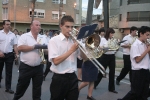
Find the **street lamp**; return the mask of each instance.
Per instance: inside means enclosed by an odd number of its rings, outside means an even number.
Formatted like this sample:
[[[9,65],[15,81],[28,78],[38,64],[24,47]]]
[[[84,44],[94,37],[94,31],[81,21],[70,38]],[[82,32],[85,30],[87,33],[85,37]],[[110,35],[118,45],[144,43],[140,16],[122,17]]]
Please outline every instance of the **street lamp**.
[[[76,5],[78,4],[74,3],[74,8],[76,8]]]

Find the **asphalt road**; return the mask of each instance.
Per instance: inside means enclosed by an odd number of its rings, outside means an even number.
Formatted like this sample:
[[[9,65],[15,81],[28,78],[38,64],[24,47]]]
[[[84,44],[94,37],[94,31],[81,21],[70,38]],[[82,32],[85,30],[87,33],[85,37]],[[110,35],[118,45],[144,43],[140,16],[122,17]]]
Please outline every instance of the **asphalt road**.
[[[123,80],[123,82],[121,82],[120,86],[116,86],[116,91],[118,91],[118,94],[115,94],[108,91],[108,78],[103,78],[101,82],[98,86],[96,90],[93,91],[93,97],[97,100],[117,100],[117,98],[120,98],[124,96],[130,89],[130,82],[129,84],[128,80]],[[53,73],[49,73],[42,85],[42,93],[41,100],[50,100],[50,93],[49,89],[51,81],[51,76],[52,78]],[[12,99],[14,95],[12,94],[6,93],[5,90],[5,72],[4,74],[5,68],[3,71],[3,78],[1,84],[2,87],[0,89],[0,100],[12,100]],[[17,72],[17,68],[15,65],[13,68],[12,86],[12,90],[14,90],[15,91],[18,78],[18,74],[20,73]],[[23,97],[19,100],[32,100],[32,81],[31,79],[30,85],[27,90]],[[84,88],[80,91],[79,99],[77,100],[87,100],[86,98],[87,96],[88,86]],[[149,98],[148,100],[150,100]]]

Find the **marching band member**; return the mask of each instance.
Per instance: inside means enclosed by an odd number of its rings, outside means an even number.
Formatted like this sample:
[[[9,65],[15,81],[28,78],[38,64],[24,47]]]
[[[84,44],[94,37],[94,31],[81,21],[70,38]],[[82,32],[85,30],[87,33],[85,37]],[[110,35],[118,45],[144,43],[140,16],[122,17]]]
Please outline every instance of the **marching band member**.
[[[65,100],[63,99],[70,100],[78,100],[79,91],[78,90],[78,80],[76,75],[75,72],[77,69],[77,58],[78,54],[77,49],[78,49],[78,45],[75,41],[75,44],[74,42],[70,36],[70,31],[71,33],[74,23],[73,17],[65,15],[67,16],[63,16],[60,22],[61,33],[57,36],[53,37],[49,42],[48,48],[49,60],[52,64],[50,68],[51,71],[55,73],[53,74],[52,78],[52,81],[50,85],[50,91],[51,95],[50,100]]]
[[[83,59],[79,56],[78,55],[77,62],[77,73],[78,81],[82,81],[82,69]],[[77,29],[79,31],[80,30],[80,26],[78,26],[74,28]],[[80,39],[80,42],[82,42],[82,39]]]
[[[97,78],[97,79],[94,83],[94,88],[95,90],[97,86],[101,80],[101,73],[99,71]],[[103,37],[104,38],[105,33],[105,29],[104,28],[100,28],[99,33],[98,33],[100,37],[100,41]],[[100,62],[101,57],[99,57],[98,60]],[[107,75],[103,76],[106,77],[106,76]]]
[[[82,81],[79,86],[79,91],[86,86],[89,85],[88,89],[88,93],[87,98],[89,100],[96,100],[92,95],[92,94],[94,87],[94,81],[96,81],[97,80],[98,70],[93,63],[89,60],[85,54],[81,51],[81,58],[83,59],[82,72]],[[87,54],[88,56],[88,51]]]
[[[114,93],[118,93],[119,92],[115,91],[115,86],[114,82],[115,74],[115,64],[116,66],[115,59],[115,52],[117,51],[108,51],[102,55],[100,59],[100,62],[104,67],[106,69],[108,65],[109,69],[109,82],[108,89],[109,91]],[[108,41],[110,41],[110,40],[113,36],[115,32],[112,28],[108,28],[106,31],[104,38],[101,38],[100,46],[101,48],[106,47],[107,49],[108,45]],[[99,80],[101,80],[103,76],[102,73],[100,78],[99,76]]]
[[[19,57],[17,47],[17,40],[15,36],[15,34],[10,31],[11,25],[11,24],[10,20],[4,20],[2,24],[3,24],[3,30],[0,31],[0,83],[1,83],[1,77],[4,65],[5,62],[5,69],[6,67],[5,74],[6,72],[5,86],[6,84],[5,88],[6,88],[5,92],[7,92],[11,94],[15,93],[13,92],[15,91],[11,90],[12,73],[12,72],[14,57],[13,48],[14,48],[16,59]],[[1,84],[0,84],[0,88],[1,88]]]
[[[46,64],[46,68],[43,75],[43,79],[45,82],[45,79],[47,75],[50,71],[51,62],[49,62],[48,58],[48,54],[47,49],[45,53],[44,51],[45,55],[44,56],[47,62]],[[53,33],[53,37],[51,37],[52,39],[55,35],[56,36],[60,33],[57,31]],[[48,32],[47,37],[49,33],[48,31],[46,32],[47,34]],[[49,39],[50,40],[49,38],[47,42],[49,43]]]
[[[149,87],[149,69],[150,65],[149,61],[150,57],[149,59],[150,46],[147,47],[147,45],[145,43],[148,38],[150,34],[150,28],[146,26],[143,26],[139,29],[138,34],[138,39],[136,39],[134,43],[131,46],[130,52],[130,56],[132,67],[132,78],[131,82],[132,82],[131,86],[131,90],[121,99],[117,99],[120,100],[147,100]]]
[[[32,79],[32,83],[33,89],[32,96],[33,100],[41,100],[41,88],[43,80],[43,66],[41,65],[41,61],[42,61],[39,53],[39,49],[46,49],[46,47],[48,46],[39,44],[39,40],[40,41],[43,43],[42,37],[39,36],[41,35],[38,35],[41,30],[41,25],[39,21],[35,20],[33,21],[32,22],[30,27],[31,29],[31,31],[25,34],[21,35],[18,42],[18,49],[21,53],[20,55],[20,59],[19,74],[18,81],[16,89],[16,92],[14,96],[13,100],[17,100],[21,98],[24,94],[30,83],[31,78]]]
[[[104,28],[100,28],[99,33],[100,38],[103,38],[105,35],[105,29]]]
[[[118,86],[120,82],[128,73],[129,71],[129,75],[130,81],[131,83],[131,68],[130,53],[130,48],[134,41],[135,41],[136,37],[136,33],[138,29],[136,28],[138,27],[132,26],[130,29],[130,34],[125,36],[123,39],[123,40],[127,40],[125,42],[121,43],[121,45],[123,48],[123,55],[124,65],[124,69],[123,67],[120,74],[116,79],[116,83]]]

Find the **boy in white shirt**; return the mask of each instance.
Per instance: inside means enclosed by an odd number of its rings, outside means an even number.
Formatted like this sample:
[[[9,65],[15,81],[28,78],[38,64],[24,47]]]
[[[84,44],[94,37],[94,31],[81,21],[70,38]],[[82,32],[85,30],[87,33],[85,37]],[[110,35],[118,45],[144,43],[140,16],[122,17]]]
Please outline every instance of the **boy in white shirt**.
[[[138,37],[140,38],[136,39],[136,40],[131,47],[130,53],[130,57],[132,66],[132,80],[131,89],[124,98],[120,99],[117,100],[147,100],[149,85],[149,68],[150,64],[149,61],[149,54],[148,54],[150,51],[150,46],[147,46],[145,43],[148,38],[150,34],[150,28],[146,26],[142,26],[139,30],[138,33]]]

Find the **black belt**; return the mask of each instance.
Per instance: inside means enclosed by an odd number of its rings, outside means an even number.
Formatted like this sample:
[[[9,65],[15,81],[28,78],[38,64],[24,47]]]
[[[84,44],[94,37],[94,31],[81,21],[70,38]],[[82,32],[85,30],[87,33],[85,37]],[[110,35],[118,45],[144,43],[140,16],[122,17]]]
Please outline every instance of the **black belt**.
[[[4,53],[4,55],[12,54],[14,52],[10,52],[8,53]]]
[[[54,73],[54,75],[62,76],[66,77],[71,76],[75,74],[75,72],[71,73],[66,73],[62,74]]]

